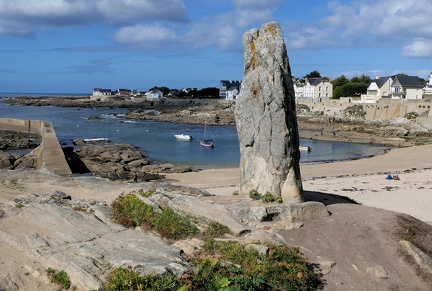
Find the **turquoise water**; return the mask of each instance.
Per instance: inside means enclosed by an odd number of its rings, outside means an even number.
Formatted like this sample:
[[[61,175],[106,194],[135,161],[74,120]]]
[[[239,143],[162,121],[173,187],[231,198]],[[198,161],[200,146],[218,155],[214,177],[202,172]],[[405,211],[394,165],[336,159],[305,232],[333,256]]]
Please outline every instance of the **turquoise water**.
[[[76,138],[107,138],[114,142],[119,142],[133,144],[149,155],[150,159],[155,161],[189,165],[199,167],[226,167],[239,165],[239,149],[236,128],[227,126],[213,126],[207,127],[208,137],[214,138],[215,148],[211,149],[200,147],[198,140],[203,137],[204,127],[199,125],[193,125],[148,121],[132,121],[123,119],[122,114],[126,113],[128,109],[114,108],[72,108],[50,107],[15,106],[0,102],[0,117],[24,119],[46,120],[52,123],[60,142],[64,145],[72,145],[72,140]],[[321,162],[350,159],[356,159],[381,153],[386,147],[376,145],[318,141],[314,140],[300,139],[300,145],[312,147],[312,152],[301,152],[301,162]],[[189,141],[180,141],[175,139],[173,135],[182,133],[191,135],[196,139]],[[88,120],[88,116],[97,116],[103,118],[96,120]]]

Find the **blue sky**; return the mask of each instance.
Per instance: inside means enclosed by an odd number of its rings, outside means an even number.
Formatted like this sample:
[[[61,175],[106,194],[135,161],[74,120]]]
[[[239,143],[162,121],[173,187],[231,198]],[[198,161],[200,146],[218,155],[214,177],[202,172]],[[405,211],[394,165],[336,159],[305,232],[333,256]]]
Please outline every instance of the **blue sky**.
[[[277,21],[281,26],[285,39],[292,72],[295,77],[301,77],[316,69],[324,76],[335,78],[343,74],[348,77],[364,74],[373,77],[403,73],[427,79],[432,69],[432,0],[363,0],[357,1],[285,0],[73,0],[0,0],[0,92],[90,93],[94,87],[115,89],[124,88],[144,91],[154,86],[163,86],[180,89],[184,87],[218,87],[221,79],[243,80],[243,52],[241,38],[243,33],[268,21]]]

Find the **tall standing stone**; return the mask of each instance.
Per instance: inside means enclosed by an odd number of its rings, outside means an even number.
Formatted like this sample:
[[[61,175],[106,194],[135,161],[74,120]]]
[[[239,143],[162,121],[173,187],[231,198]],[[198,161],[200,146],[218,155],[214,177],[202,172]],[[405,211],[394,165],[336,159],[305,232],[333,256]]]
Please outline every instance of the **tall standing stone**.
[[[285,44],[280,26],[275,22],[270,22],[262,25],[260,29],[253,29],[245,33],[242,39],[244,50],[244,79],[242,83],[241,91],[237,99],[235,109],[236,124],[240,143],[240,194],[247,194],[253,189],[263,194],[268,192],[283,199],[284,203],[302,202],[302,186],[299,161],[300,157],[298,128],[295,107],[295,98],[291,72]]]

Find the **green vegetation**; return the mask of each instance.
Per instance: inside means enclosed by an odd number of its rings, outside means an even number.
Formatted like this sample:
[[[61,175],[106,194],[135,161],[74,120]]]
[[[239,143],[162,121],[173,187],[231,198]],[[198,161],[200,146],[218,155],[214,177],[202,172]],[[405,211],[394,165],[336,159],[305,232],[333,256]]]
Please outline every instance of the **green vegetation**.
[[[270,203],[275,202],[282,203],[283,201],[281,197],[275,197],[272,193],[268,192],[267,191],[264,195],[260,194],[257,190],[251,190],[249,193],[249,197],[253,200],[260,200],[260,199],[265,203]]]
[[[175,213],[171,208],[167,207],[159,214],[154,214],[150,219],[150,223],[159,234],[166,238],[175,240],[183,238],[194,235],[198,233],[198,228],[190,222],[188,218]]]
[[[152,290],[156,291],[173,290],[181,290],[181,283],[177,281],[170,276],[154,276],[150,275],[146,276],[141,276],[135,272],[129,269],[123,268],[116,268],[112,273],[105,285],[105,291],[131,291]]]
[[[106,282],[105,290],[180,290],[184,291],[197,290],[317,290],[322,284],[318,275],[314,271],[312,267],[297,249],[268,244],[268,252],[264,254],[235,241],[217,241],[213,239],[229,232],[229,227],[212,220],[202,234],[206,239],[201,255],[188,258],[191,273],[185,274],[179,279],[175,279],[170,276],[155,276],[151,275],[141,276],[129,268],[115,268]],[[137,197],[138,193],[132,192],[128,194],[121,194],[113,203],[114,218],[126,226],[135,226],[145,224],[156,230],[164,237],[170,239],[179,239],[184,237],[196,235],[199,231],[188,218],[175,213],[173,209],[167,207],[160,213],[155,213],[152,208]],[[278,201],[270,192],[262,195],[255,191],[251,191],[251,196],[271,202]]]
[[[338,99],[341,97],[357,97],[361,95],[366,93],[368,87],[371,82],[371,78],[363,74],[360,76],[355,76],[349,80],[343,75],[337,78],[332,81],[333,87],[333,98]]]
[[[258,191],[253,189],[253,191],[252,189],[249,193],[249,197],[253,200],[260,200],[262,196]]]
[[[414,119],[418,117],[420,115],[416,112],[410,112],[406,113],[404,117],[408,119]]]
[[[261,198],[264,203],[271,203],[273,202],[282,203],[283,201],[281,197],[275,197],[272,193],[268,192],[266,192]]]
[[[350,106],[345,109],[345,113],[350,116],[353,117],[364,118],[364,117],[366,114],[362,105],[354,105]]]
[[[126,227],[133,227],[141,225],[145,225],[154,229],[163,237],[169,239],[179,239],[194,235],[198,233],[198,228],[191,223],[189,219],[176,213],[169,207],[164,208],[161,213],[155,213],[152,207],[139,199],[134,192],[125,195],[123,194],[118,197],[112,204],[114,215],[114,220]]]
[[[303,79],[308,78],[317,78],[321,77],[321,75],[319,71],[315,70],[311,72],[303,77]]]
[[[58,285],[62,288],[61,290],[70,288],[71,284],[70,280],[66,272],[62,270],[61,271],[57,271],[54,269],[50,267],[49,266],[46,270],[47,275],[50,277],[51,281],[51,283],[54,283]]]
[[[321,285],[320,277],[314,273],[312,266],[308,264],[298,249],[283,247],[272,244],[268,245],[269,249],[268,254],[260,254],[257,250],[247,248],[236,241],[218,242],[210,238],[205,244],[204,250],[201,256],[190,260],[195,272],[184,275],[179,281],[167,276],[141,276],[129,269],[119,268],[114,270],[104,288],[108,291],[116,290],[214,290],[317,290]]]
[[[208,225],[207,229],[204,233],[204,236],[210,238],[218,237],[230,232],[230,229],[226,226],[216,221],[211,221]]]
[[[114,220],[126,227],[132,227],[140,225],[144,223],[150,223],[153,215],[153,210],[151,206],[141,201],[134,193],[131,193],[126,195],[122,194],[112,203],[112,207],[114,211]]]

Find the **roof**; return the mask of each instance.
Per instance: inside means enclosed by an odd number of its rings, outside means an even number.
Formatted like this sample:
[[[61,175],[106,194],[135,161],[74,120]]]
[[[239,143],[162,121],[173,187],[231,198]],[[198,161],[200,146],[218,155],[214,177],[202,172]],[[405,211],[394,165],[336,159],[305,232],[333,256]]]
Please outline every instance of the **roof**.
[[[308,81],[311,86],[315,86],[322,82],[327,82],[330,80],[326,77],[320,77],[318,78],[309,78]]]
[[[232,91],[240,89],[238,87],[238,86],[231,86],[226,90],[228,91]]]
[[[378,88],[382,88],[386,82],[391,78],[389,77],[380,77],[377,79],[371,81],[374,82],[377,84]]]
[[[395,80],[398,80],[402,87],[423,88],[424,88],[424,84],[421,81],[418,76],[408,76],[402,75],[400,76],[394,76]]]
[[[237,87],[241,85],[242,81],[235,80],[237,81],[229,80],[221,80],[220,82],[224,84],[227,87],[235,86]]]
[[[112,92],[112,90],[110,89],[94,88],[94,91],[105,92]]]

